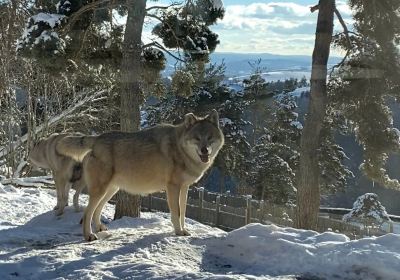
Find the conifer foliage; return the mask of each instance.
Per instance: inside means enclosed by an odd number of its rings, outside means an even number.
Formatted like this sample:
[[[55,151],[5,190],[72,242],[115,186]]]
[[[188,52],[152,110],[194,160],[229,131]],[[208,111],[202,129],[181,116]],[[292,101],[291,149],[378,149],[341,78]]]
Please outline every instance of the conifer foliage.
[[[294,201],[296,191],[295,184],[295,173],[297,168],[299,155],[298,148],[302,127],[301,123],[298,120],[298,114],[294,111],[297,107],[294,97],[289,94],[283,93],[275,97],[275,106],[272,116],[272,120],[267,123],[264,135],[259,138],[256,144],[252,149],[252,176],[256,190],[256,196],[261,199],[273,202],[279,204],[283,204]]]
[[[354,203],[351,211],[347,214],[343,216],[343,220],[347,222],[354,221],[363,223],[365,226],[380,227],[384,221],[388,221],[392,221],[391,220],[384,207],[379,200],[378,195],[374,193],[366,193],[358,197]]]
[[[54,5],[53,1],[41,1],[36,1],[31,8],[32,15],[27,22],[25,30],[18,42],[19,53],[27,57],[33,58],[50,70],[53,74],[73,70],[82,62],[86,65],[113,67],[117,70],[121,64],[124,24],[114,18],[120,18],[126,14],[125,2],[101,0],[95,1],[61,0]],[[181,49],[190,60],[208,60],[208,55],[213,52],[219,43],[217,34],[213,33],[208,26],[215,23],[218,18],[222,18],[224,14],[223,6],[218,1],[206,0],[188,1],[181,5],[162,6],[152,9],[150,5],[146,10],[146,16],[160,22],[153,27],[153,33],[163,40],[164,46],[156,41],[142,45],[142,65],[147,75],[143,78],[153,83],[159,72],[165,68],[165,50],[170,49]]]
[[[352,127],[358,141],[364,148],[364,161],[359,168],[372,180],[388,187],[400,189],[400,183],[395,179],[391,179],[386,172],[385,165],[390,154],[399,152],[400,144],[400,133],[393,125],[392,113],[387,103],[400,96],[400,54],[397,46],[400,40],[400,2],[395,0],[369,1],[351,0],[349,4],[353,12],[355,21],[354,32],[350,32],[348,37],[343,33],[335,36],[335,43],[347,51],[346,59],[334,73],[330,86],[330,98],[333,107],[337,109],[348,119],[348,123]]]

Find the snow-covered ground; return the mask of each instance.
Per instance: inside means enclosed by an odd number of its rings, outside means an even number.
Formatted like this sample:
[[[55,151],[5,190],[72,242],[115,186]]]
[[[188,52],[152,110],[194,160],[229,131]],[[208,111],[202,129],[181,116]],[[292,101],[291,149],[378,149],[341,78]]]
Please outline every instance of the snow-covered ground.
[[[16,188],[10,185],[4,186],[0,184],[0,279],[180,279],[386,279],[400,279],[400,235],[390,234],[376,238],[367,238],[351,242],[346,236],[329,232],[319,234],[315,232],[288,228],[283,228],[272,225],[251,224],[228,233],[218,229],[206,226],[188,219],[188,228],[192,233],[192,237],[178,237],[173,235],[168,213],[142,213],[141,219],[125,218],[112,222],[113,206],[107,205],[104,215],[104,220],[109,223],[110,231],[100,234],[101,239],[90,243],[83,241],[79,223],[82,213],[76,213],[71,207],[67,207],[64,216],[56,217],[52,209],[55,204],[55,194],[54,190],[35,188]],[[81,203],[85,203],[87,197],[81,195]]]

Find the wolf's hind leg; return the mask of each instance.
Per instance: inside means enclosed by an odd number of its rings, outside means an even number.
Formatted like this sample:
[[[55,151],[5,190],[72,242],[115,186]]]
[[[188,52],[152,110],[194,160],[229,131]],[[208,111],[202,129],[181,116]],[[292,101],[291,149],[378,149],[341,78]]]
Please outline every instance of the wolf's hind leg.
[[[82,224],[83,228],[83,234],[85,238],[85,240],[89,241],[93,241],[98,239],[96,235],[93,233],[91,225],[93,214],[95,210],[104,196],[105,194],[105,189],[103,188],[102,187],[101,191],[97,191],[92,193],[93,194],[89,194],[89,202],[87,206],[84,211]]]
[[[75,183],[75,187],[76,186],[74,197],[73,195],[73,203],[75,211],[78,212],[82,211],[82,207],[80,207],[79,202],[79,196],[82,191],[85,187],[83,180],[80,180]]]
[[[109,229],[105,225],[101,223],[101,213],[103,209],[105,204],[112,198],[119,189],[120,188],[116,187],[110,186],[107,190],[106,194],[105,195],[100,202],[97,207],[94,213],[93,218],[95,225],[95,231],[98,232],[105,231]]]
[[[58,216],[63,214],[65,206],[68,204],[68,196],[71,185],[66,179],[61,176],[57,176],[56,173],[54,176],[55,184],[57,195],[57,204],[55,208],[56,212],[55,214]]]
[[[91,223],[93,218],[93,214],[105,196],[107,192],[107,187],[110,182],[112,175],[112,166],[105,164],[93,155],[89,154],[89,155],[85,157],[84,164],[84,175],[85,181],[87,185],[89,197],[89,202],[84,212],[83,219],[83,232],[84,236],[87,241],[92,241],[98,239],[96,235],[92,231]]]

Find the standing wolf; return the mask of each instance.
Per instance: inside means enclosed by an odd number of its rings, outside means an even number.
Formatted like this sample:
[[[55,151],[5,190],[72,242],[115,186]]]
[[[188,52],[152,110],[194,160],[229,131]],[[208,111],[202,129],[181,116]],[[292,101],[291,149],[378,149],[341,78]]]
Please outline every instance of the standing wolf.
[[[80,211],[79,202],[79,195],[85,186],[82,175],[82,164],[67,156],[58,153],[56,149],[57,143],[69,134],[54,134],[37,142],[29,154],[28,161],[37,167],[52,170],[57,196],[57,203],[54,209],[56,210],[56,215],[60,215],[63,214],[64,209],[68,202],[68,197],[71,186],[75,188],[75,192],[73,202],[76,211]]]
[[[146,194],[166,190],[171,216],[172,224],[177,235],[190,235],[184,225],[188,189],[191,184],[198,181],[213,162],[224,142],[224,138],[219,125],[218,111],[214,110],[206,118],[200,118],[191,113],[185,115],[184,122],[178,125],[171,125],[165,124],[133,133],[111,132],[96,136],[66,137],[57,144],[57,150],[61,153],[72,157],[77,160],[83,160],[83,174],[88,187],[89,201],[83,217],[83,232],[85,239],[89,241],[96,240],[97,236],[92,232],[91,221],[94,220],[96,232],[108,229],[100,221],[101,212],[105,204],[120,188],[134,194]]]

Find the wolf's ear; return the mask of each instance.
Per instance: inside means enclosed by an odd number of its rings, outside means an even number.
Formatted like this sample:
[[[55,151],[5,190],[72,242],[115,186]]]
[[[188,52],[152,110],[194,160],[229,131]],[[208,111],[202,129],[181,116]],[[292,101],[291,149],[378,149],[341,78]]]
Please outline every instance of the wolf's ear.
[[[219,116],[218,112],[214,109],[213,109],[210,114],[206,117],[206,119],[213,123],[217,126],[219,126]]]
[[[189,113],[185,115],[184,120],[185,127],[188,128],[194,124],[197,120],[196,116],[192,113]]]

